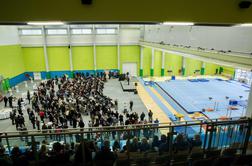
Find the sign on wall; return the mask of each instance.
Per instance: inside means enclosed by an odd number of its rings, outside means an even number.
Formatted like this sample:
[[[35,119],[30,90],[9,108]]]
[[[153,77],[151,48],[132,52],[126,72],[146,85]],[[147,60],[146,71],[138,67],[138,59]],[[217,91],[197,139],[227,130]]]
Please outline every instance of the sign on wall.
[[[41,73],[39,72],[35,72],[33,73],[34,77],[34,80],[41,80]]]

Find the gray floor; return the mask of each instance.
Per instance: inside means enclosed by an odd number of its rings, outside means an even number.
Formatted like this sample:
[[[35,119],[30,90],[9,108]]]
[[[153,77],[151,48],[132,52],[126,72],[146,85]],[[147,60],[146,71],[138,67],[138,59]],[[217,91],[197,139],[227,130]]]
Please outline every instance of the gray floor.
[[[107,97],[108,96],[114,100],[117,99],[119,108],[118,107],[118,112],[121,113],[125,107],[129,110],[129,103],[132,99],[133,103],[133,111],[138,113],[140,114],[143,112],[147,113],[147,109],[141,100],[140,97],[132,92],[123,92],[120,83],[117,79],[110,79],[112,80],[107,80],[109,81],[105,83],[104,93]],[[18,85],[19,89],[19,93],[14,90],[13,91],[13,96],[20,97],[23,95],[25,96],[28,89],[31,91],[33,90],[33,86],[39,82],[33,82],[28,81],[27,85],[29,85],[26,87],[24,82]],[[7,132],[16,131],[15,125],[12,125],[10,119],[6,119],[4,120],[0,120],[0,133]],[[32,126],[29,120],[28,121],[28,116],[26,112],[26,108],[30,107],[30,105],[26,105],[25,107],[25,111],[23,111],[25,119],[25,124],[28,130],[32,130]],[[84,116],[83,114],[83,118],[86,125],[90,119],[90,117],[88,116]],[[2,101],[0,104],[0,109],[1,111],[4,107],[4,103]],[[16,104],[16,100],[14,104],[15,106]]]
[[[137,95],[132,92],[123,92],[120,83],[117,79],[111,79],[113,80],[109,80],[105,85],[104,92],[104,94],[110,97],[114,100],[116,99],[118,100],[119,110],[118,112],[121,113],[125,106],[129,111],[129,103],[132,99],[133,103],[133,110],[131,111],[139,113],[139,115],[143,112],[147,113],[147,109],[138,95]]]

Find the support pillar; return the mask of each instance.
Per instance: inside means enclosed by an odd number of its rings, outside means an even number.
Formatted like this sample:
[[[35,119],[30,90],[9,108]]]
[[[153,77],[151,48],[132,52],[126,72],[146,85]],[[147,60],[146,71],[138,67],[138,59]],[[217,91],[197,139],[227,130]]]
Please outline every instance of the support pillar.
[[[118,62],[118,70],[120,74],[120,64],[121,66],[120,61],[120,25],[118,25],[118,31],[117,44],[117,56],[118,60],[117,58]]]
[[[185,76],[185,71],[186,73],[185,69],[186,71],[186,61],[185,57],[182,57],[182,62],[181,75],[184,76]]]
[[[45,60],[46,74],[46,78],[48,79],[52,78],[51,77],[49,69],[48,57],[47,50],[47,44],[46,33],[45,26],[42,26],[43,40],[43,44],[44,56]]]
[[[95,33],[93,35],[93,53],[94,57],[93,61],[94,65],[94,73],[96,74],[97,67],[96,64],[97,64],[96,61],[96,37]],[[94,33],[95,31],[95,25],[93,25],[93,31]]]
[[[200,73],[201,75],[205,75],[205,62],[202,62],[202,65]]]
[[[72,54],[72,48],[71,37],[71,33],[70,26],[69,24],[67,28],[68,32],[68,43],[69,55],[70,69],[70,78],[73,78],[74,73],[73,75],[73,69]]]
[[[154,60],[155,56],[155,50],[156,49],[152,48],[152,59],[151,63],[150,76],[153,77],[154,75],[154,62],[155,58]]]
[[[162,65],[161,72],[161,76],[164,76],[165,74],[165,68],[164,70],[165,66],[165,53],[163,49],[162,52]]]
[[[245,109],[243,111],[243,115],[245,115],[250,118],[252,118],[252,86],[250,89],[249,99],[248,97],[248,102],[247,111],[246,108],[242,108]],[[246,110],[246,114],[245,112]]]
[[[143,50],[144,52],[143,48],[144,49],[141,45],[140,47],[140,77],[143,77],[143,57],[144,59],[143,55],[144,57]]]

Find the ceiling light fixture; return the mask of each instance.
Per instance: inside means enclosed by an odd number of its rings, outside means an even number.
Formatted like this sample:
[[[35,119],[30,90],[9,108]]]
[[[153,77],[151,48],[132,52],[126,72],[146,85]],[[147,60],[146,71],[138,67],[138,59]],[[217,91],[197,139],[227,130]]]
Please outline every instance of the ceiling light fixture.
[[[29,25],[64,25],[64,23],[59,21],[54,21],[50,22],[49,20],[49,22],[37,21],[34,21],[26,23]]]
[[[163,22],[163,25],[167,25],[180,26],[191,26],[195,24],[192,22]]]
[[[245,23],[241,24],[237,24],[234,26],[239,27],[252,27],[252,23]]]

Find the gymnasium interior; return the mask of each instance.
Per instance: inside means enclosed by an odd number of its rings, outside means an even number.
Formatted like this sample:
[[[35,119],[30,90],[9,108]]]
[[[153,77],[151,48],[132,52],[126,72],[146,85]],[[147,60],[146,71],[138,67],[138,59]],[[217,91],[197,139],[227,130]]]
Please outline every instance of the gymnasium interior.
[[[195,0],[170,1],[166,0],[151,1],[87,0],[28,0],[22,1],[14,0],[1,2],[0,19],[0,166],[38,166],[42,165],[67,166],[173,166],[247,166],[252,165],[252,43],[252,0],[209,0],[205,1]]]

